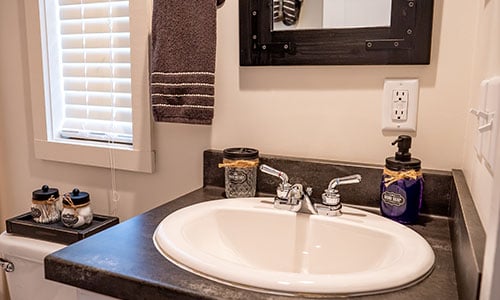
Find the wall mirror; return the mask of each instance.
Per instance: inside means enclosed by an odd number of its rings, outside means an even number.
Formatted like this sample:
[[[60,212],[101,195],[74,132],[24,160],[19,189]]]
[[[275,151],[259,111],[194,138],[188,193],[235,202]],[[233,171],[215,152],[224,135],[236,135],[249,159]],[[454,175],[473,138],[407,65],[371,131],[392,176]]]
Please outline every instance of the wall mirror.
[[[433,0],[239,0],[240,32],[240,66],[286,65],[372,65],[409,64],[429,64],[430,60],[433,11]]]

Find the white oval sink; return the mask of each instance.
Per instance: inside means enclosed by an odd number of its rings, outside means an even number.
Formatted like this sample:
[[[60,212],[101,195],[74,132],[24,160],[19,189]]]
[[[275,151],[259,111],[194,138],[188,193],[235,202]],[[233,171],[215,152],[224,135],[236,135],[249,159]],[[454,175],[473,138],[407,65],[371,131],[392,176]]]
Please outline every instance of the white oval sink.
[[[378,293],[401,288],[418,282],[431,272],[435,257],[430,245],[418,234],[409,228],[374,214],[344,206],[342,216],[334,217],[300,214],[273,208],[273,198],[239,198],[209,201],[183,208],[167,216],[158,226],[153,237],[157,249],[168,259],[177,265],[196,274],[224,283],[250,289],[265,290],[270,292],[347,294],[352,295]]]

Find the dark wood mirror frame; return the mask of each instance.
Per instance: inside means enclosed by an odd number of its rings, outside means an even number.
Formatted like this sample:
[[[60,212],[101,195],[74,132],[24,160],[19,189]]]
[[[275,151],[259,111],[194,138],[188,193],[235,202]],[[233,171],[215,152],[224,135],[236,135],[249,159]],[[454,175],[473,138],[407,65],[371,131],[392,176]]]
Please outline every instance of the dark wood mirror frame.
[[[377,65],[426,64],[430,63],[433,10],[434,0],[392,0],[391,17],[391,27],[385,27],[338,29],[272,31],[272,0],[239,0],[240,28],[240,66],[288,65]]]

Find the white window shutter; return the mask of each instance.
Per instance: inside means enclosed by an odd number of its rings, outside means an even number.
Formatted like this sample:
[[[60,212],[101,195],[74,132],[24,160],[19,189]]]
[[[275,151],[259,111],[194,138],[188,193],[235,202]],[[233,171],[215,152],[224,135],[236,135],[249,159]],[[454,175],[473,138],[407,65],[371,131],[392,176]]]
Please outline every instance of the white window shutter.
[[[59,0],[58,10],[59,14],[59,33],[48,33],[58,35],[60,49],[55,50],[59,55],[59,87],[63,105],[61,122],[54,124],[54,134],[58,137],[132,144],[132,115],[129,18],[129,0]],[[51,64],[50,68],[57,67]]]

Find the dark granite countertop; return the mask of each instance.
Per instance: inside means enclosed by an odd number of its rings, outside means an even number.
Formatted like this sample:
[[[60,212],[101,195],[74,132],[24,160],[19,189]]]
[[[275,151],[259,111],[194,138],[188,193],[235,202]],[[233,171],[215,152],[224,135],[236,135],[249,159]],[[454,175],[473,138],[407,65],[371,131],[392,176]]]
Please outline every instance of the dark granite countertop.
[[[190,273],[172,264],[157,251],[152,240],[153,232],[163,218],[178,209],[198,202],[222,198],[223,189],[219,187],[204,187],[128,220],[109,229],[67,247],[46,257],[45,262],[45,272],[46,278],[99,293],[123,299],[275,299],[283,299],[292,297],[273,295],[245,290],[215,282]],[[409,226],[425,237],[436,253],[436,263],[432,274],[417,285],[395,292],[371,296],[356,297],[356,299],[458,299],[448,222],[448,218],[423,216],[421,224]]]

